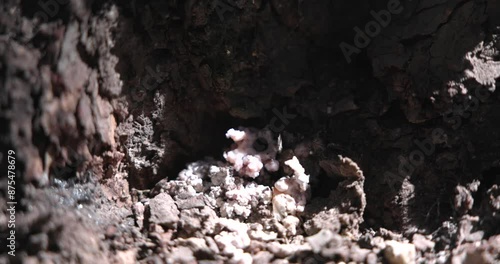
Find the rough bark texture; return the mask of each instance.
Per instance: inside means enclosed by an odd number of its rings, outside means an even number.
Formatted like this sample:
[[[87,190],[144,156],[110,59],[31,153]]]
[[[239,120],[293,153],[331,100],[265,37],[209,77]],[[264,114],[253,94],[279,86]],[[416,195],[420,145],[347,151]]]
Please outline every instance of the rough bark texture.
[[[9,249],[2,246],[0,262],[143,263],[245,262],[248,255],[256,263],[322,263],[330,261],[381,262],[400,263],[395,248],[413,247],[416,261],[495,263],[500,257],[500,102],[496,88],[500,75],[500,0],[404,1],[378,33],[367,37],[370,44],[347,57],[341,50],[342,43],[356,45],[356,27],[362,30],[388,7],[386,1],[353,0],[349,1],[306,0],[236,1],[150,1],[8,0],[0,2],[0,173],[7,173],[9,150],[15,151],[16,257],[8,255]],[[296,155],[311,176],[311,194],[296,234],[285,233],[276,222],[265,224],[260,213],[246,219],[251,241],[238,254],[229,252],[219,237],[236,234],[215,209],[207,206],[206,196],[183,195],[186,185],[175,178],[190,163],[210,156],[222,162],[222,151],[230,145],[223,136],[227,129],[239,126],[268,128],[284,142],[280,162]],[[0,233],[8,236],[8,178],[0,178]],[[257,182],[271,186],[279,174],[271,174]],[[258,235],[259,226],[277,238],[267,240]]]

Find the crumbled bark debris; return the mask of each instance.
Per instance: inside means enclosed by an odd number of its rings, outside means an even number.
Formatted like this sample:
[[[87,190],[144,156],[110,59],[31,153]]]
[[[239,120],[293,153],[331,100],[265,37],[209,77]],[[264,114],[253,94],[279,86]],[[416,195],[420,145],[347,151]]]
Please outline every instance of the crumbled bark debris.
[[[428,1],[267,1],[111,1],[9,0],[0,2],[0,173],[7,172],[6,152],[11,149],[16,152],[16,256],[8,255],[8,248],[0,248],[0,263],[463,263],[497,263],[500,259],[500,188],[498,82],[500,77],[499,4],[493,0],[432,2]],[[338,44],[360,42],[359,29],[383,19],[388,2],[402,5],[400,14],[390,13],[390,21],[347,61]],[[9,235],[8,180],[0,177],[0,234]]]

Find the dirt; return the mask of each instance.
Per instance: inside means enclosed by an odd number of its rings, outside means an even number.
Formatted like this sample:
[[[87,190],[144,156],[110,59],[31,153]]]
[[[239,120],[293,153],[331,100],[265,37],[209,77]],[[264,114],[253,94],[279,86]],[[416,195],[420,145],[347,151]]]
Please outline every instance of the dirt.
[[[249,1],[149,1],[9,0],[0,2],[0,170],[5,176],[0,179],[0,232],[7,242],[0,249],[0,263],[475,263],[500,263],[500,143],[498,82],[500,75],[500,4],[497,0],[409,1]],[[280,165],[279,171],[262,170],[259,178],[244,177],[222,155],[233,147],[225,135],[228,129],[242,127],[271,132],[273,142],[257,142],[253,151],[262,152],[271,144],[280,145],[276,158]],[[275,186],[280,178],[295,173],[284,163],[296,155],[309,178],[305,208],[283,218],[276,215],[273,198],[279,194]],[[358,32],[365,32],[366,47],[355,47],[361,40]],[[377,22],[380,30],[376,35],[365,30]],[[353,53],[345,55],[341,48],[353,46]]]

